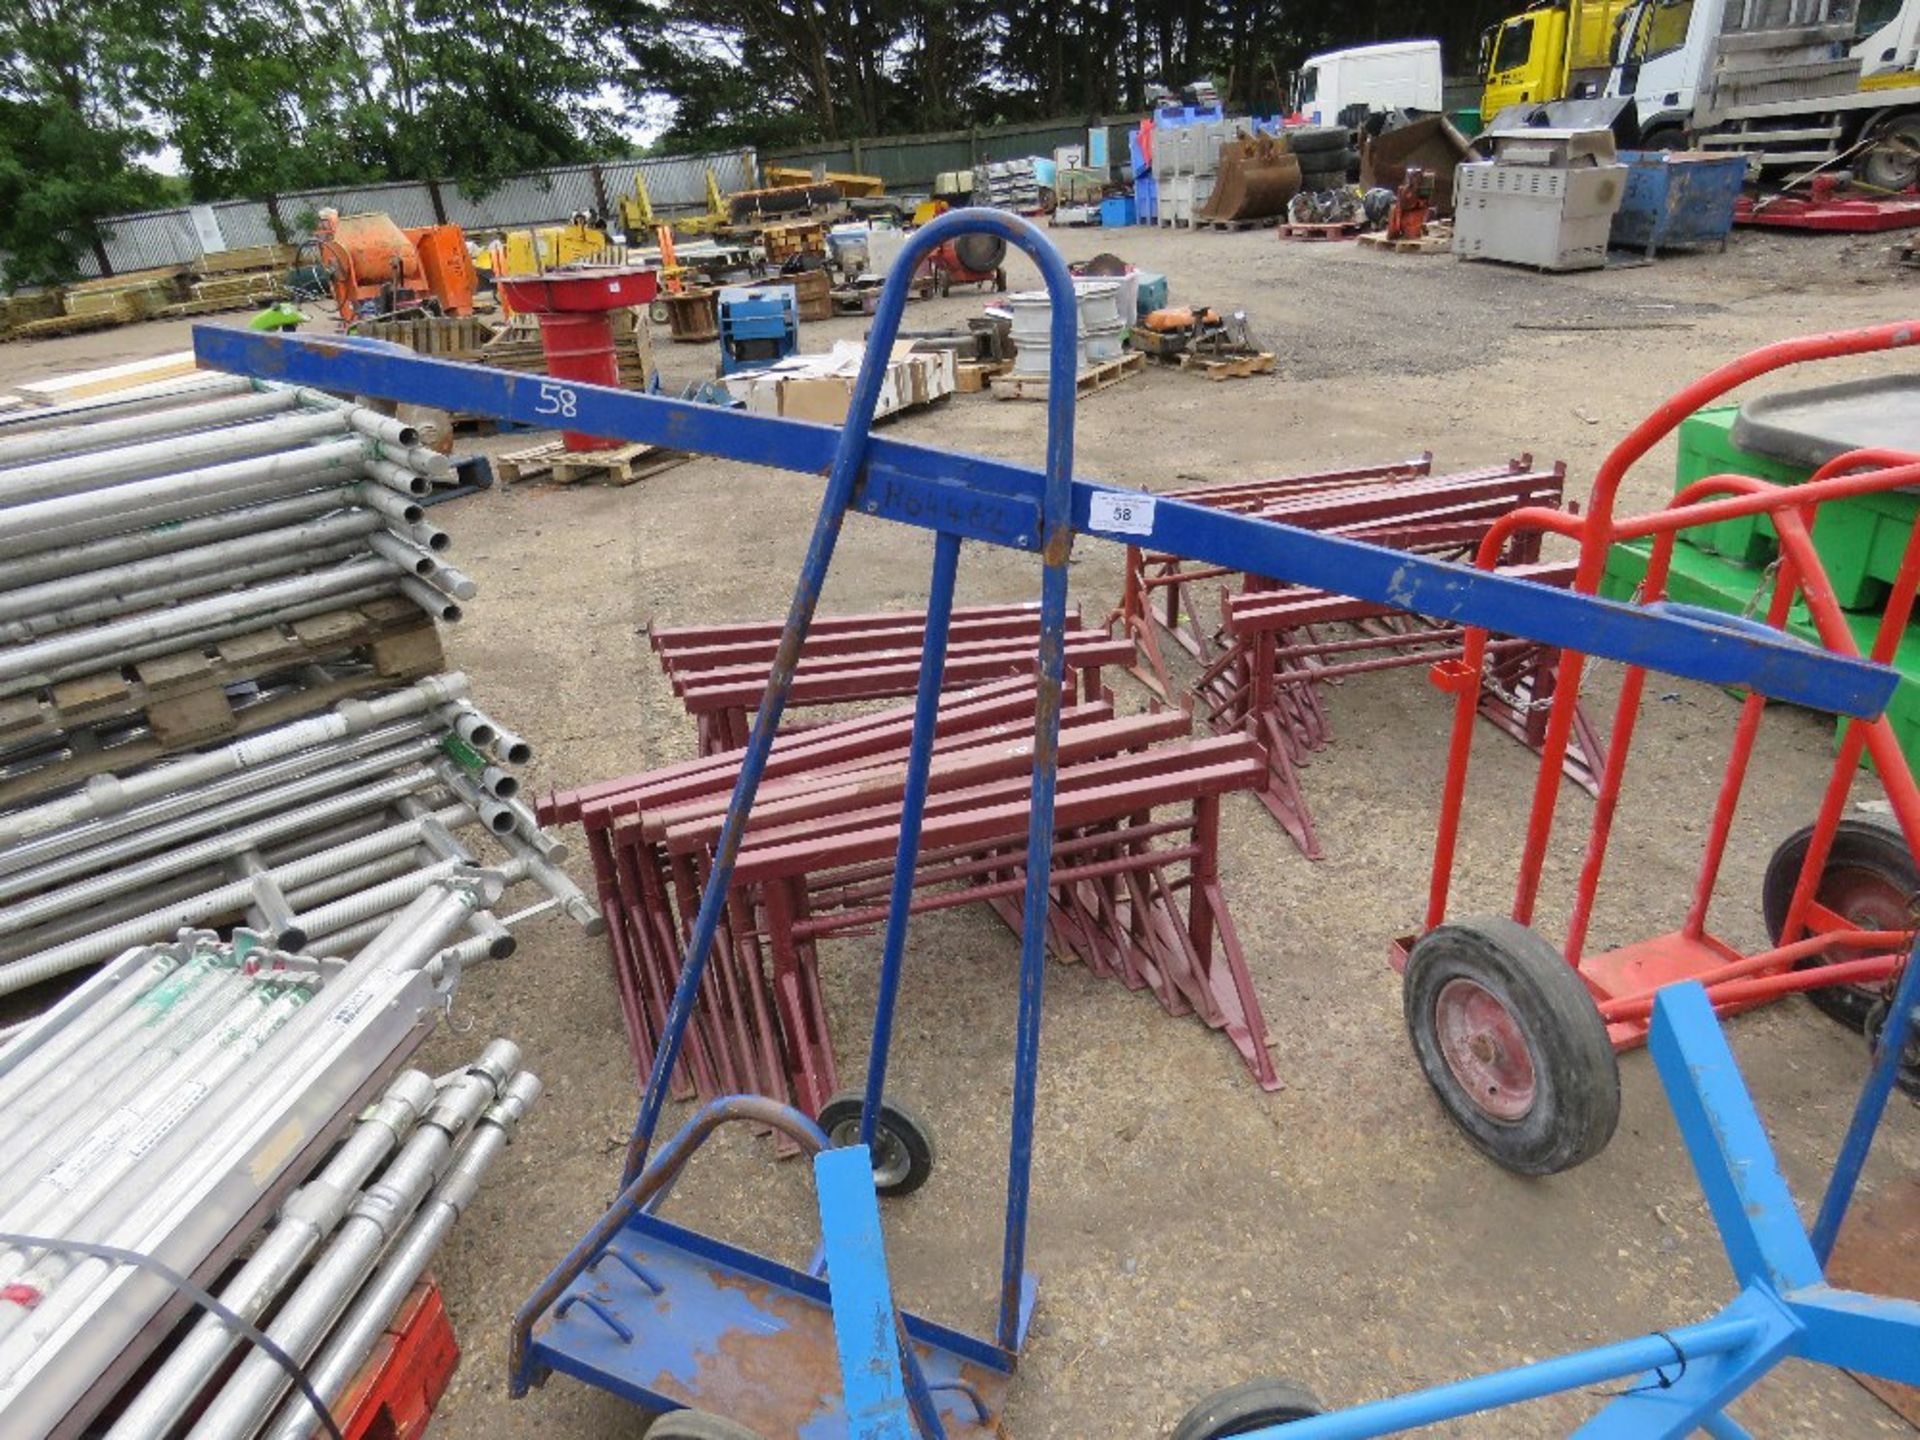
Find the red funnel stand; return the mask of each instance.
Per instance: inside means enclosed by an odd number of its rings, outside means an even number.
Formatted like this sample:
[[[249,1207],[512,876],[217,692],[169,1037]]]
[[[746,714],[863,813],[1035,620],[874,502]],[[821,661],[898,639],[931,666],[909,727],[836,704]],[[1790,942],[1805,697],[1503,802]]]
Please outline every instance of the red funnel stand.
[[[640,268],[607,268],[500,278],[495,283],[506,302],[517,312],[537,315],[549,374],[555,378],[609,386],[620,385],[610,311],[648,305],[658,293],[658,271]],[[624,442],[566,430],[563,434],[565,449],[572,451],[618,448]]]

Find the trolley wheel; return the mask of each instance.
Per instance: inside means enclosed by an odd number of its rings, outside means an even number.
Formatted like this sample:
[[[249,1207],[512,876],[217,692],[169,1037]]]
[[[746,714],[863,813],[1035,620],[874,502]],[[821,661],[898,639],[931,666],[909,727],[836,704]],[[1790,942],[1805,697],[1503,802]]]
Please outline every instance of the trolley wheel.
[[[1546,1176],[1572,1168],[1601,1152],[1615,1132],[1621,1104],[1618,1064],[1604,1021],[1576,970],[1546,941],[1513,920],[1496,916],[1449,923],[1430,932],[1413,947],[1404,975],[1403,1000],[1410,1036],[1422,1069],[1454,1123],[1481,1150],[1510,1172]]]
[[[906,1196],[921,1187],[931,1174],[937,1159],[931,1128],[915,1112],[890,1099],[884,1099],[876,1127],[872,1152],[875,1191],[889,1197]],[[858,1143],[863,1100],[862,1092],[848,1091],[833,1096],[821,1111],[817,1121],[833,1148]]]
[[[1317,1397],[1307,1387],[1282,1379],[1259,1379],[1222,1389],[1193,1407],[1177,1425],[1170,1440],[1221,1440],[1298,1420],[1311,1418],[1328,1413]]]
[[[679,1409],[659,1414],[645,1432],[645,1440],[764,1440],[757,1432],[726,1418],[691,1409]]]
[[[1004,266],[994,270],[994,290],[1002,294],[1008,290],[1008,277]]]
[[[664,299],[657,298],[649,303],[648,314],[650,322],[656,325],[666,325],[670,323],[672,311]]]
[[[1896,1086],[1911,1099],[1920,1104],[1920,1021],[1910,1018],[1903,1041],[1903,1051],[1895,1076]],[[1864,1021],[1864,1032],[1872,1054],[1877,1058],[1882,1044],[1891,1004],[1891,997],[1884,996],[1875,1000],[1866,1013]]]
[[[1817,902],[1864,929],[1905,930],[1912,926],[1911,901],[1920,884],[1920,873],[1900,831],[1886,824],[1851,818],[1840,821],[1815,893]],[[1762,884],[1762,911],[1769,936],[1777,945],[1814,830],[1809,825],[1783,840],[1768,864]],[[1874,986],[1841,985],[1806,991],[1808,1000],[1829,1017],[1859,1033],[1880,992]],[[1849,947],[1839,946],[1799,963],[1796,968],[1813,968],[1841,957]]]
[[[950,273],[945,268],[936,268],[934,275],[935,285],[938,295],[943,298],[947,297],[951,292],[952,282]]]

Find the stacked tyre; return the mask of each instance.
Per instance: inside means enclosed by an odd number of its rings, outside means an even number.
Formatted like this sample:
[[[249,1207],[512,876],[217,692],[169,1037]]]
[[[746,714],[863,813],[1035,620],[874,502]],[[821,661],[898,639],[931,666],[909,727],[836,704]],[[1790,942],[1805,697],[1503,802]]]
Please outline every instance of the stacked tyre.
[[[1317,192],[1344,187],[1358,162],[1350,131],[1340,126],[1305,126],[1287,132],[1288,142],[1301,167],[1304,189],[1309,192]]]

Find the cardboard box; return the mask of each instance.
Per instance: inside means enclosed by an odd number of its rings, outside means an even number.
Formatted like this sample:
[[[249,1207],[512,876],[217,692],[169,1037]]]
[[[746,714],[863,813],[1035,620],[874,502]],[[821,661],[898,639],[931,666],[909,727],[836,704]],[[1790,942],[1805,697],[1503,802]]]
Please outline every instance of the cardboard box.
[[[840,341],[826,354],[795,355],[764,369],[738,372],[725,379],[730,394],[743,401],[747,411],[835,425],[844,424],[866,348],[858,342]],[[884,376],[875,410],[877,419],[954,394],[958,384],[953,352],[915,353],[908,342],[897,343]]]

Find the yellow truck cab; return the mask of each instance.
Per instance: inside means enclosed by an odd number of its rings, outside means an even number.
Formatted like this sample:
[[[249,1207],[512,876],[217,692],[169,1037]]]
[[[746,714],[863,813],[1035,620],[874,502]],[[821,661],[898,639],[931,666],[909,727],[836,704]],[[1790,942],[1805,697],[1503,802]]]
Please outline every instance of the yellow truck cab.
[[[1536,103],[1601,92],[1612,61],[1616,22],[1631,0],[1544,0],[1486,30],[1482,38],[1481,72],[1483,76],[1482,119],[1490,122],[1499,111],[1513,104]]]

